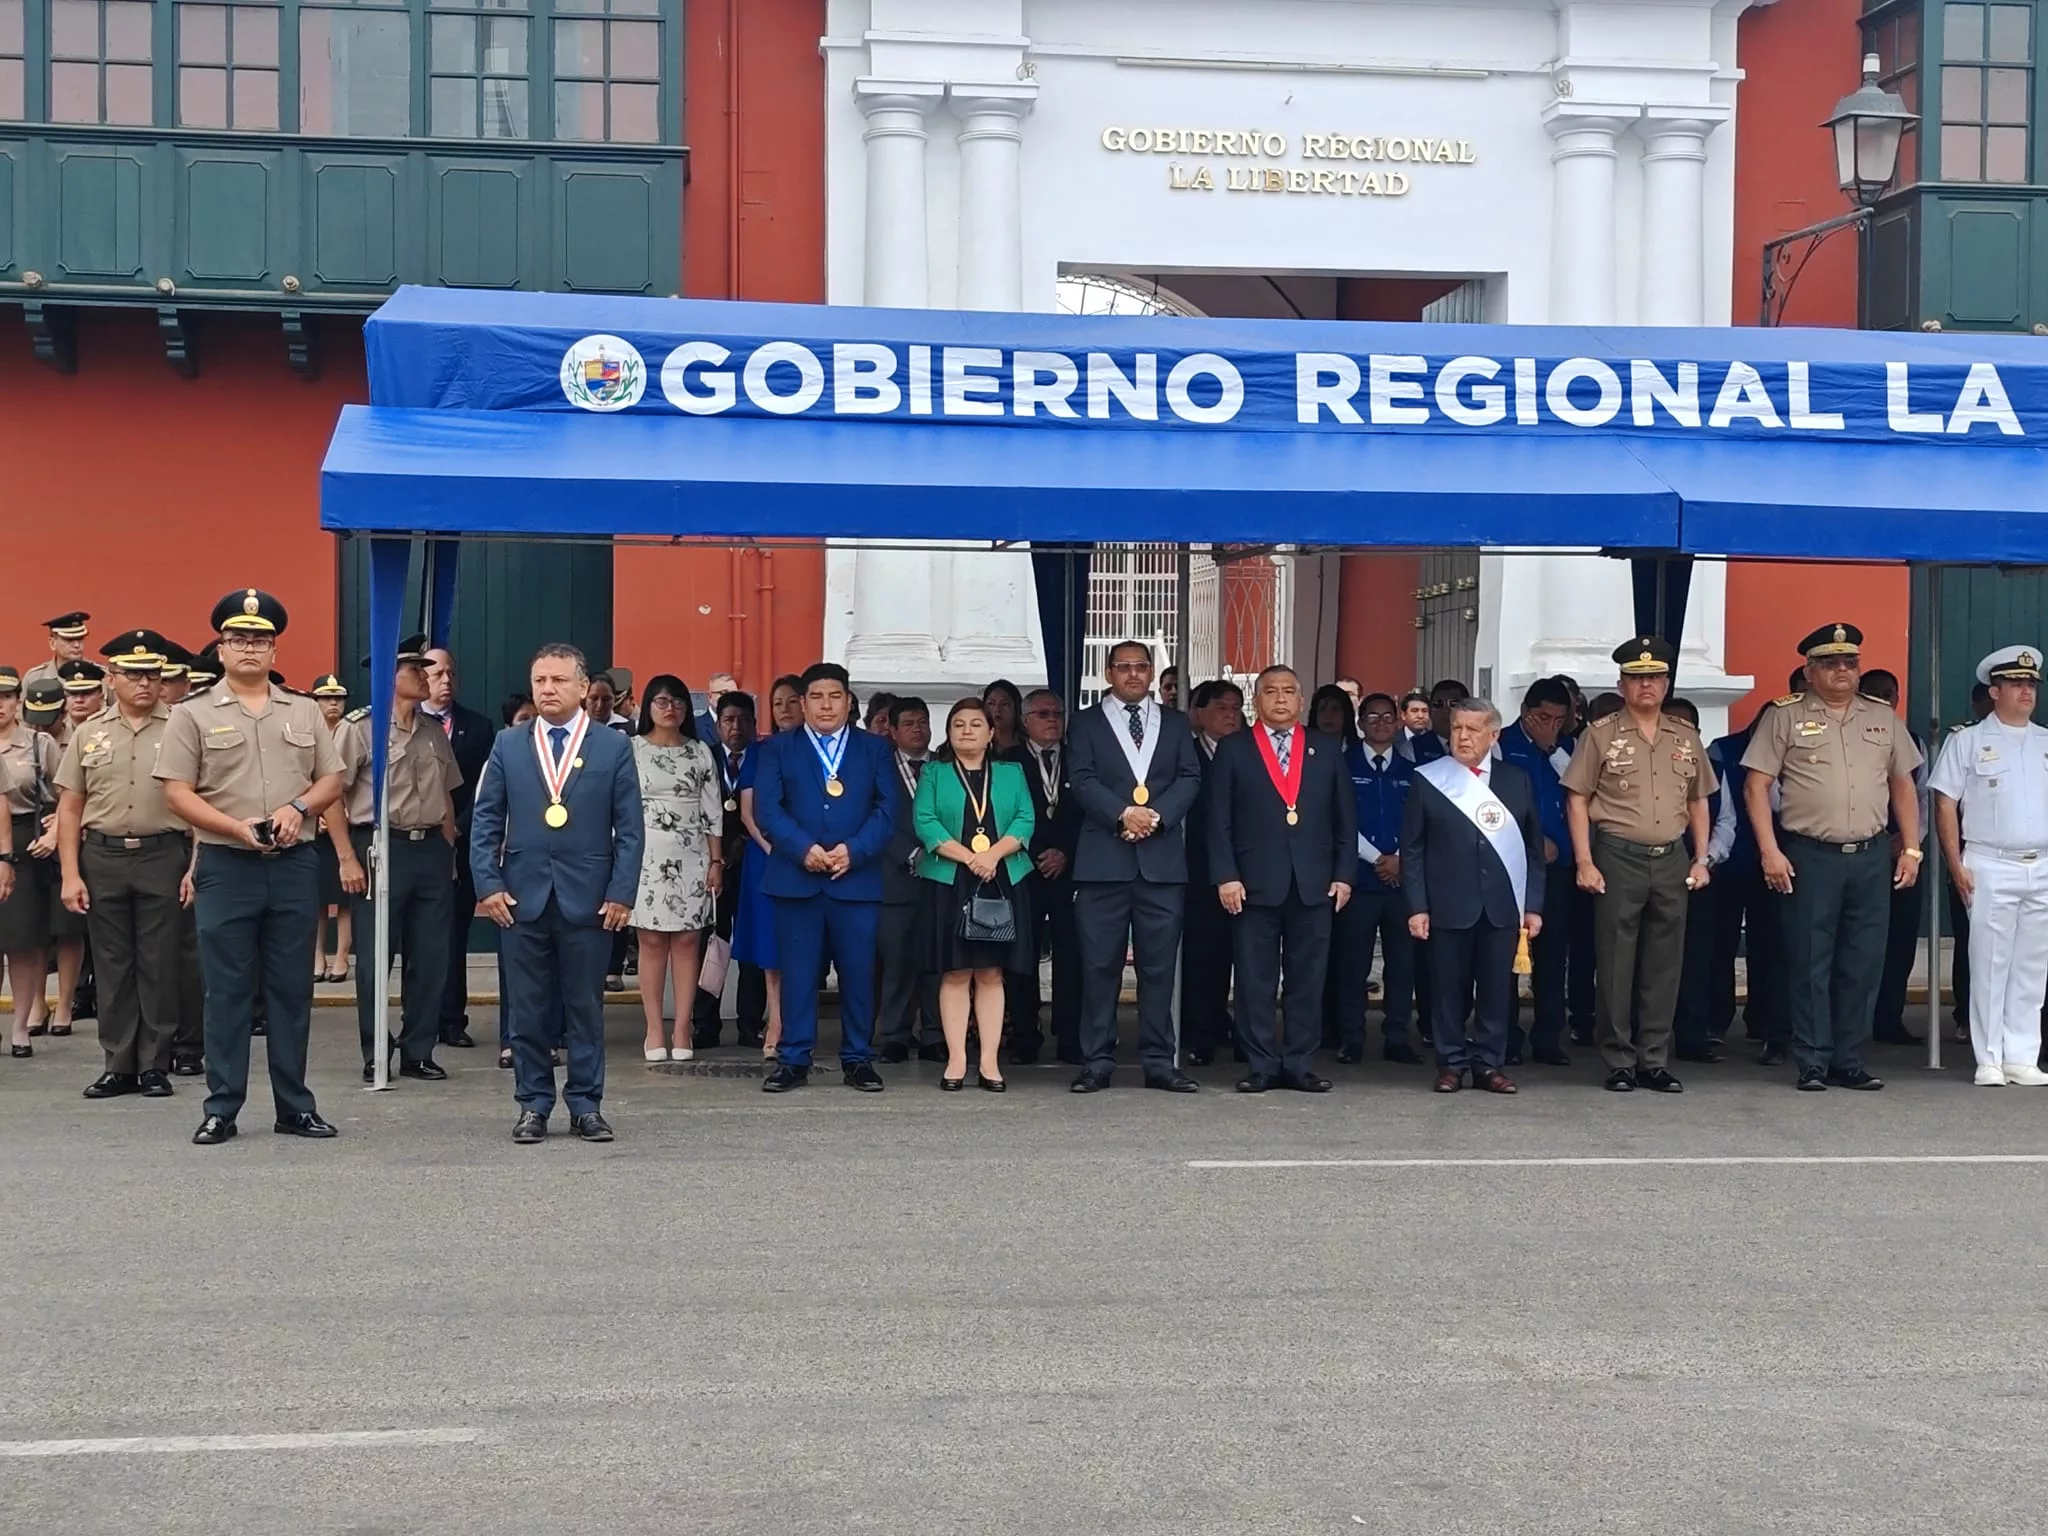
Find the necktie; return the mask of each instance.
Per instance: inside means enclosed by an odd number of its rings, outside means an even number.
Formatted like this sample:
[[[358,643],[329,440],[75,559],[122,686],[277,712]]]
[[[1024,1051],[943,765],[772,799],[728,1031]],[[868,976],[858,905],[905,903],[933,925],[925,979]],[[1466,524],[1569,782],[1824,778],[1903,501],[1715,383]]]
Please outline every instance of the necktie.
[[[1386,754],[1376,753],[1373,758],[1373,767],[1375,772],[1383,774],[1386,770],[1387,762]]]
[[[1284,776],[1288,773],[1291,754],[1292,738],[1291,731],[1271,733],[1278,765],[1280,772]]]
[[[728,777],[730,781],[736,782],[741,768],[741,758],[739,753],[729,751],[727,755]]]
[[[924,760],[912,759],[907,761],[908,771],[913,784],[919,782],[924,764]]]
[[[1142,708],[1139,703],[1131,703],[1126,705],[1128,716],[1128,731],[1134,746],[1142,749],[1144,738],[1144,722]]]
[[[566,727],[550,727],[549,733],[554,764],[559,768],[569,732]]]

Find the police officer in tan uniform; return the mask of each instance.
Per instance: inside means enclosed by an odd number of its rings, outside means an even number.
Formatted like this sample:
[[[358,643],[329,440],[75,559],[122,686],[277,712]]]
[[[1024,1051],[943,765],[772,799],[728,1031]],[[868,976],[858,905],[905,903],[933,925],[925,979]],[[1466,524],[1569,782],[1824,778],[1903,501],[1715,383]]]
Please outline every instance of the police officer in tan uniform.
[[[76,727],[56,774],[62,905],[86,920],[100,996],[97,1018],[106,1070],[83,1094],[91,1100],[134,1094],[165,1098],[173,1092],[168,1076],[177,978],[179,933],[190,851],[189,831],[168,809],[161,783],[152,776],[171,711],[158,700],[163,637],[147,629],[127,632],[106,647],[115,702]]]
[[[83,659],[90,615],[79,610],[42,621],[49,637],[50,659],[32,668],[22,679],[24,685],[46,679],[54,680],[58,678],[60,666],[66,662]]]
[[[1562,777],[1579,888],[1593,894],[1596,961],[1597,1043],[1609,1069],[1605,1086],[1612,1091],[1682,1092],[1682,1083],[1666,1069],[1681,975],[1689,894],[1707,883],[1708,798],[1719,787],[1697,732],[1685,720],[1663,713],[1676,650],[1659,636],[1630,639],[1614,651],[1625,708],[1586,728]],[[1701,856],[1687,854],[1687,832]]]
[[[365,878],[375,829],[370,710],[351,711],[337,734],[345,796],[322,821],[340,857],[342,883],[352,898],[356,991],[365,1081],[373,1081],[375,1015],[385,1006],[388,978],[376,972],[374,928],[376,901],[388,897],[393,948],[402,955],[402,1028],[398,1041],[401,1076],[435,1082],[448,1076],[433,1060],[450,951],[454,889],[454,794],[463,777],[446,734],[417,708],[428,696],[425,666],[428,638],[423,634],[408,637],[398,648],[393,712],[389,727],[386,790],[389,867],[374,880]]]
[[[172,811],[191,826],[200,845],[194,867],[195,902],[205,993],[205,1053],[209,1092],[195,1144],[215,1146],[233,1137],[246,1092],[254,1008],[260,991],[268,1019],[268,1062],[278,1133],[323,1139],[338,1134],[318,1113],[305,1083],[318,874],[311,842],[319,818],[340,792],[340,760],[316,702],[272,684],[269,671],[288,615],[274,595],[248,588],[228,594],[212,610],[225,675],[221,683],[174,711],[155,767]]]
[[[52,783],[60,755],[52,739],[25,718],[29,686],[9,669],[0,676],[0,783],[5,783],[5,811],[9,822],[10,888],[0,902],[0,953],[5,955],[15,1010],[10,1055],[21,1058],[33,1055],[32,1037],[48,1032],[48,1022],[35,1022],[44,1010],[50,931],[50,907],[55,884],[45,878],[35,852],[42,845],[44,819],[54,805]],[[57,693],[61,701],[61,686],[50,677],[33,686]]]
[[[1915,884],[1922,858],[1917,795],[1913,775],[1922,758],[1903,722],[1889,706],[1859,694],[1861,630],[1840,623],[1822,626],[1802,641],[1809,689],[1780,698],[1761,717],[1743,757],[1745,808],[1756,835],[1766,885],[1783,894],[1790,1023],[1800,1091],[1822,1091],[1831,1086],[1870,1091],[1884,1086],[1864,1065],[1888,933],[1891,892]],[[1886,826],[1895,816],[1902,851],[1894,861]],[[1774,825],[1769,796],[1775,781],[1781,806]]]

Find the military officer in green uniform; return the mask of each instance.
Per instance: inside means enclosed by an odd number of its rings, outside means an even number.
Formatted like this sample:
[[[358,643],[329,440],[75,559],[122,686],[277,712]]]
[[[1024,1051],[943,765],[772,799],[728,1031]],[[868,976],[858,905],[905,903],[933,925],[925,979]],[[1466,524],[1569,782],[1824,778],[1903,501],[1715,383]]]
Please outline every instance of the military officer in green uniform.
[[[1905,726],[1889,706],[1859,694],[1861,631],[1852,624],[1826,624],[1803,640],[1808,689],[1776,700],[1758,722],[1741,762],[1748,771],[1744,806],[1756,835],[1766,885],[1783,894],[1789,1014],[1800,1091],[1821,1091],[1830,1086],[1872,1091],[1884,1085],[1864,1065],[1888,933],[1891,893],[1916,883],[1922,857],[1917,793],[1912,774],[1923,759]],[[1894,861],[1887,825],[1895,816],[1901,851]],[[1775,824],[1769,798],[1773,782],[1779,787],[1780,808]]]
[[[1719,788],[1698,734],[1685,720],[1663,713],[1676,652],[1661,636],[1632,638],[1614,651],[1625,708],[1586,728],[1562,778],[1579,888],[1593,895],[1598,1045],[1609,1069],[1606,1088],[1678,1093],[1683,1086],[1666,1066],[1671,1045],[1690,892],[1707,884],[1708,799]]]
[[[194,1143],[215,1146],[233,1137],[245,1098],[254,1012],[260,991],[268,1021],[268,1059],[277,1133],[316,1138],[334,1137],[305,1084],[318,875],[311,841],[320,816],[340,793],[340,761],[316,703],[274,685],[268,677],[288,615],[277,598],[252,587],[228,594],[212,610],[225,675],[219,684],[174,710],[156,768],[172,811],[190,826],[200,845],[194,867],[195,902],[205,997],[205,1056],[209,1093]]]
[[[428,638],[422,633],[405,639],[399,647],[385,781],[388,869],[365,876],[375,829],[370,710],[351,711],[337,732],[344,796],[323,820],[340,858],[342,883],[352,896],[356,992],[365,1081],[374,1080],[375,1016],[386,1004],[388,978],[376,971],[374,927],[377,900],[389,898],[393,947],[403,958],[399,1075],[432,1082],[448,1076],[433,1060],[450,951],[454,889],[454,794],[463,777],[445,733],[417,708],[428,696],[425,666]]]
[[[42,621],[47,631],[51,655],[48,660],[30,669],[22,678],[24,685],[47,679],[57,680],[59,667],[66,662],[79,660],[84,657],[90,614],[76,610]]]
[[[105,647],[115,703],[75,727],[56,774],[62,905],[86,921],[100,997],[97,1017],[106,1070],[83,1094],[98,1100],[135,1093],[164,1098],[173,1093],[168,1074],[175,1003],[181,910],[190,853],[190,832],[168,809],[162,784],[152,775],[171,712],[158,699],[163,638],[147,629],[127,632]]]

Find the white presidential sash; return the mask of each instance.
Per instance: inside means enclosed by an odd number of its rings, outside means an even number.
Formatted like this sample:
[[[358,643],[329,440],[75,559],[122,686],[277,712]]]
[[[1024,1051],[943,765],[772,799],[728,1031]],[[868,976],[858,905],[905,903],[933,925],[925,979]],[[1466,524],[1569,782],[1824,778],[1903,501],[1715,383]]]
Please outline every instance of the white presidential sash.
[[[1146,719],[1145,738],[1141,748],[1130,740],[1128,705],[1111,695],[1104,699],[1101,706],[1118,744],[1131,768],[1136,785],[1145,785],[1163,723],[1161,712],[1153,706],[1149,696],[1140,706],[1141,717]]]
[[[1416,767],[1415,773],[1441,792],[1484,836],[1505,867],[1517,904],[1518,912],[1527,915],[1527,849],[1518,823],[1502,802],[1492,792],[1488,783],[1463,763],[1447,756]]]

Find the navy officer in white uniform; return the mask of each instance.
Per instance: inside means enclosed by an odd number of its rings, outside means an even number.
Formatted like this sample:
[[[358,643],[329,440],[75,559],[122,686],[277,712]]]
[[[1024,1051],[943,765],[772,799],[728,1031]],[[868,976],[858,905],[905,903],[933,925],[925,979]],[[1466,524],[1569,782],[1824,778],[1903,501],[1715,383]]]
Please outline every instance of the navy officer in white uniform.
[[[2048,990],[2048,730],[2032,721],[2041,679],[2041,650],[2018,644],[1993,652],[1978,665],[1977,678],[1990,686],[1993,713],[1950,734],[1930,778],[1943,854],[1956,889],[1969,909],[1970,1027],[1978,1086],[2048,1084],[2040,1063],[2043,993]]]

